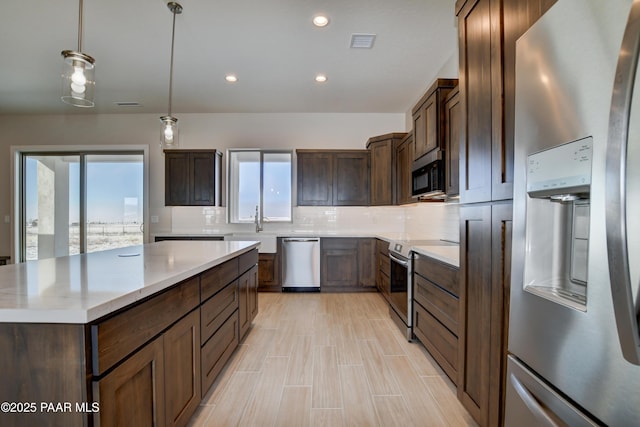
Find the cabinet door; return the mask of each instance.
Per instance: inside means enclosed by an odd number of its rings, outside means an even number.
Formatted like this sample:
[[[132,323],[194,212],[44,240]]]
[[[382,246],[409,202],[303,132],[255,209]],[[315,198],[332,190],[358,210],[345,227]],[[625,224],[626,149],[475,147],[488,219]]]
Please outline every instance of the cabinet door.
[[[369,152],[364,150],[359,152],[336,152],[334,163],[334,177],[333,206],[367,206],[369,202]]]
[[[189,205],[216,205],[216,174],[217,170],[216,166],[217,154],[208,152],[192,152],[189,157],[190,166],[189,179],[190,198]]]
[[[496,0],[468,0],[458,14],[459,46],[459,65],[460,69],[459,82],[461,97],[461,118],[466,130],[462,136],[460,150],[460,195],[462,203],[491,201],[492,155],[492,138],[501,138],[502,114],[501,107],[494,111],[494,106],[498,107],[502,96],[496,97],[496,106],[491,92],[499,92],[499,80],[501,76],[500,51],[500,35],[499,12],[492,9],[501,7]],[[493,128],[499,122],[500,127]]]
[[[394,196],[395,177],[393,165],[395,160],[395,150],[393,138],[388,140],[375,142],[370,145],[371,159],[371,169],[370,184],[371,188],[370,199],[371,206],[380,205],[392,205],[395,203]]]
[[[337,289],[342,288],[343,290],[357,288],[359,284],[358,275],[358,239],[344,238],[325,238],[321,240],[321,287],[324,287]]]
[[[258,306],[258,266],[253,266],[252,268],[241,275],[238,280],[239,290],[239,316],[240,340],[243,339],[250,327],[253,320],[257,314]]]
[[[259,291],[281,291],[280,272],[280,265],[277,253],[260,253],[259,256],[258,279],[258,287]]]
[[[375,289],[376,285],[376,280],[377,260],[376,256],[377,250],[376,243],[376,239],[370,238],[362,238],[358,240],[358,267],[359,283],[360,287],[370,289]]]
[[[461,112],[459,91],[456,89],[449,94],[445,106],[445,155],[446,165],[445,169],[446,177],[446,193],[450,196],[459,194],[459,152],[462,123],[460,119]]]
[[[95,423],[103,427],[129,426],[165,426],[165,413],[164,376],[165,370],[163,337],[160,336],[135,353],[102,379],[94,383],[94,399],[100,403],[100,411],[94,415],[98,418]]]
[[[412,192],[412,168],[414,148],[414,138],[412,134],[409,134],[397,148],[396,160],[397,164],[396,166],[397,204],[403,204],[412,203],[415,201],[411,198]]]
[[[297,185],[298,205],[315,206],[327,206],[333,204],[333,157],[331,153],[327,152],[297,152]]]
[[[413,151],[411,154],[411,162],[418,159],[420,157],[425,153],[425,148],[427,144],[426,139],[426,118],[424,108],[420,108],[413,113],[413,136],[414,142]]]
[[[165,389],[166,426],[185,426],[196,410],[201,400],[200,347],[200,309],[196,309],[174,325],[164,334]]]
[[[189,182],[190,167],[189,154],[186,152],[165,152],[165,205],[170,206],[185,205],[189,204],[190,195],[189,190],[190,183]]]

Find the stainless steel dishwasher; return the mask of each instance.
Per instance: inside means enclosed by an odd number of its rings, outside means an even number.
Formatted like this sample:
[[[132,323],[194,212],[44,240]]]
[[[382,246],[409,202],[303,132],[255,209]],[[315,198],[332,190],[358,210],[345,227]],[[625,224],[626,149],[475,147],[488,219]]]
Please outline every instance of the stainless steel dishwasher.
[[[302,238],[290,237],[282,239],[282,285],[283,291],[320,291],[320,238]]]

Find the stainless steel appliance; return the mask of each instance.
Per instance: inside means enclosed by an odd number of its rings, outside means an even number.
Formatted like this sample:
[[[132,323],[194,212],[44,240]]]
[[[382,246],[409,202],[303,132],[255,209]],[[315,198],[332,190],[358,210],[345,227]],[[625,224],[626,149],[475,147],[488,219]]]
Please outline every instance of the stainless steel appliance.
[[[412,197],[421,199],[438,198],[444,198],[446,189],[445,186],[444,161],[439,159],[428,161],[431,156],[427,155],[415,162],[413,166],[412,175]]]
[[[320,238],[305,238],[291,237],[282,239],[282,285],[283,291],[320,291]]]
[[[457,245],[458,243],[445,240],[391,240],[389,246],[390,270],[390,306],[389,311],[392,319],[410,342],[413,337],[413,266],[413,257],[412,246],[419,246],[427,245],[436,246],[446,246]]]
[[[559,0],[517,43],[516,66],[516,120],[515,127],[513,244],[505,416],[505,426],[607,425],[628,426],[640,423],[640,381],[638,319],[640,302],[638,291],[640,272],[640,168],[640,117],[633,91],[640,43],[640,0]]]

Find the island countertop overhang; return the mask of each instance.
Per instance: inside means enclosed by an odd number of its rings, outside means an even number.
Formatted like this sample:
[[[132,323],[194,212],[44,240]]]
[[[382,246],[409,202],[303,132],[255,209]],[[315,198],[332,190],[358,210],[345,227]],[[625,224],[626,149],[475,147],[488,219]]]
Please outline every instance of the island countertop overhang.
[[[84,254],[42,260],[4,266],[0,270],[0,323],[44,323],[87,324],[160,292],[176,284],[257,247],[260,242],[246,241],[166,241]]]

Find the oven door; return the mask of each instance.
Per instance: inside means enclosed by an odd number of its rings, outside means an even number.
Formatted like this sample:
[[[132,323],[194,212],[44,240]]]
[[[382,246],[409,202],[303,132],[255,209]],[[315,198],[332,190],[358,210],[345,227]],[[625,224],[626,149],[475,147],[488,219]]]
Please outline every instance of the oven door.
[[[411,275],[410,260],[399,256],[390,252],[389,256],[391,261],[390,264],[390,303],[393,309],[401,319],[404,324],[410,330],[412,323],[410,314],[411,290]]]

